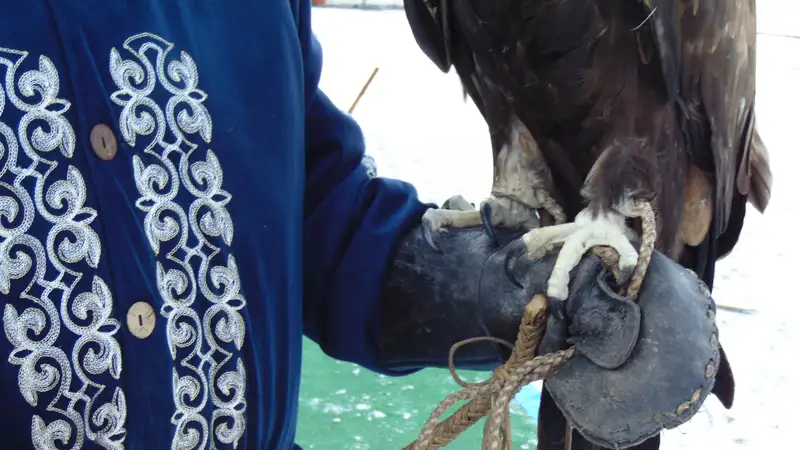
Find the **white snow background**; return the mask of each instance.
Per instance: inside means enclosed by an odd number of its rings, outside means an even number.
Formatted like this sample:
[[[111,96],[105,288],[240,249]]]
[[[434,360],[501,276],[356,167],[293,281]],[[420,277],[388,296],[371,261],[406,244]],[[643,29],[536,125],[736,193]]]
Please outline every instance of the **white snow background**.
[[[795,426],[800,427],[798,375],[800,370],[793,369],[800,342],[796,317],[800,311],[800,267],[796,232],[800,221],[800,182],[797,134],[800,129],[800,0],[759,0],[759,22],[757,96],[758,125],[769,150],[774,178],[772,199],[764,217],[751,207],[741,239],[733,253],[719,263],[714,296],[717,303],[753,309],[754,314],[719,313],[720,338],[733,366],[737,387],[733,409],[727,412],[713,396],[687,425],[664,433],[662,449],[753,449],[788,448]],[[477,202],[488,194],[491,182],[491,153],[486,126],[472,102],[462,100],[461,88],[455,73],[443,74],[417,48],[402,10],[375,11],[329,8],[314,8],[312,25],[324,49],[323,89],[343,110],[347,109],[376,65],[381,69],[354,112],[365,133],[369,154],[375,158],[379,175],[409,181],[415,185],[423,199],[439,203],[455,193]]]

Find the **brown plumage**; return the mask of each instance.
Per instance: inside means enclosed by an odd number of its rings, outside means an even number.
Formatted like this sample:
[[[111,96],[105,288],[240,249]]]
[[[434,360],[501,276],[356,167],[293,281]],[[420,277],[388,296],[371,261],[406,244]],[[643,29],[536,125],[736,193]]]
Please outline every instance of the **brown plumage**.
[[[715,262],[733,249],[742,228],[747,202],[763,213],[769,201],[772,181],[767,150],[758,133],[755,118],[756,19],[755,0],[405,0],[406,11],[416,39],[422,49],[444,72],[454,66],[465,89],[485,118],[491,135],[495,166],[493,195],[505,198],[529,211],[537,208],[535,190],[543,189],[556,199],[570,221],[585,207],[598,214],[627,199],[648,199],[656,211],[658,227],[657,248],[694,271],[712,288]],[[714,392],[729,408],[733,397],[732,373],[724,360]],[[556,448],[556,438],[564,434],[551,429],[541,431],[539,449]],[[436,225],[471,222],[439,219]],[[656,439],[637,448],[658,448]],[[573,449],[591,448],[575,442]],[[545,416],[559,412],[543,409]],[[541,422],[554,424],[548,416]]]
[[[514,115],[524,124],[538,144],[551,173],[557,199],[572,218],[588,201],[599,207],[609,207],[628,191],[637,196],[654,199],[659,225],[658,248],[677,257],[682,249],[681,234],[685,185],[691,167],[698,168],[714,187],[712,233],[717,240],[726,230],[734,203],[748,200],[763,213],[769,199],[771,182],[767,153],[755,130],[755,6],[753,0],[704,1],[652,0],[652,9],[635,1],[553,0],[530,1],[507,0],[452,0],[450,22],[452,59],[466,90],[487,119],[496,157],[505,142],[509,125]],[[588,195],[580,196],[582,187]]]

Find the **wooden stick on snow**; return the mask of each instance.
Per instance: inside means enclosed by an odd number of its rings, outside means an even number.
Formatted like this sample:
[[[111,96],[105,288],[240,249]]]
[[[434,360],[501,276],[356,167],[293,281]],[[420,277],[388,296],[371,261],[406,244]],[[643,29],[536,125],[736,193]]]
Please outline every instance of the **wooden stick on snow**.
[[[356,98],[350,107],[347,113],[351,114],[369,86],[380,68],[376,67],[375,68],[372,73],[364,85]]]

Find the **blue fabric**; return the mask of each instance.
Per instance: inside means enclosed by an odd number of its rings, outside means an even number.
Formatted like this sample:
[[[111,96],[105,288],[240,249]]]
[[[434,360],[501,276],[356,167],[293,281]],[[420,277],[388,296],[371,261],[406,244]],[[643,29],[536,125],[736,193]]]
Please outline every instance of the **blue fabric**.
[[[295,435],[303,332],[329,355],[383,372],[376,362],[377,312],[386,271],[401,237],[429,206],[420,202],[412,185],[395,180],[371,177],[363,164],[364,140],[358,125],[317,89],[323,60],[319,44],[311,32],[310,1],[120,0],[6,2],[0,17],[0,292],[4,332],[0,337],[0,449],[58,448],[193,449],[292,449]],[[128,325],[127,312],[138,301],[154,308],[155,329],[140,340]],[[108,161],[95,154],[91,134],[97,124],[110,126],[117,153]]]

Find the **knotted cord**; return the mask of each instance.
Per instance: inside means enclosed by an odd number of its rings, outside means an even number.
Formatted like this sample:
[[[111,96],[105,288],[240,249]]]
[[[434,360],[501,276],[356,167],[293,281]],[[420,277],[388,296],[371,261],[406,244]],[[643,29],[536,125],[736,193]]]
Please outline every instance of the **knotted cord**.
[[[512,448],[509,411],[509,403],[523,387],[535,381],[550,378],[578,352],[574,347],[536,357],[536,350],[545,330],[547,315],[547,302],[544,294],[538,294],[526,305],[515,345],[494,337],[478,337],[459,342],[452,346],[449,357],[449,366],[451,374],[461,390],[447,396],[431,414],[417,439],[403,450],[435,450],[447,445],[482,418],[487,417],[483,431],[482,450],[500,450],[501,446],[508,450]],[[490,379],[482,382],[469,384],[460,379],[455,371],[454,355],[458,348],[478,341],[492,341],[513,349],[508,361],[494,370]],[[634,204],[633,213],[642,220],[642,240],[638,260],[627,288],[627,296],[633,300],[637,298],[655,247],[656,225],[653,209],[649,203],[642,201]],[[613,271],[615,278],[619,276],[619,256],[611,247],[599,246],[591,248],[591,253],[601,258]],[[442,421],[439,420],[449,408],[463,400],[470,400],[453,414]]]

